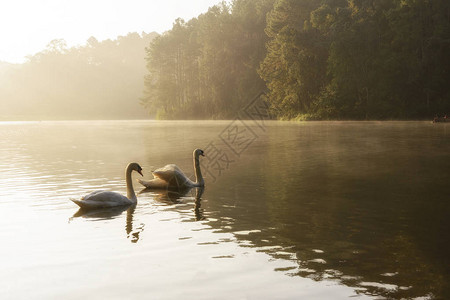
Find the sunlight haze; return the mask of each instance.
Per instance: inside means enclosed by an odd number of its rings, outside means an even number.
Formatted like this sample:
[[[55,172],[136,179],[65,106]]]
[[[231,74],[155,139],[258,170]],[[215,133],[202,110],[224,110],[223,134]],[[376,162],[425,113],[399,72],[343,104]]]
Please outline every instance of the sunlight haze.
[[[450,299],[450,0],[34,0],[1,0],[0,5],[0,213],[0,299],[143,299],[182,300],[277,299],[338,300],[393,299]]]
[[[65,1],[51,0],[39,1],[23,0],[5,1],[0,5],[0,40],[2,41],[0,49],[0,60],[12,63],[23,63],[27,55],[32,55],[44,49],[49,42],[54,39],[64,39],[69,47],[85,44],[87,39],[92,36],[100,40],[113,39],[120,35],[125,35],[130,32],[150,32],[154,31],[161,33],[170,29],[175,19],[179,17],[188,20],[206,11],[211,6],[220,2],[219,0],[200,0],[192,1],[170,0],[161,1],[151,0],[134,0],[130,1],[110,0],[69,0]]]

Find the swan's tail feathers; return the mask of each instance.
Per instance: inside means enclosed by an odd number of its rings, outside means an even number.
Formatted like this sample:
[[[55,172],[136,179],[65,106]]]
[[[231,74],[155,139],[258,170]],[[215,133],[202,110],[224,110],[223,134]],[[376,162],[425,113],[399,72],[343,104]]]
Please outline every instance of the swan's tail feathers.
[[[145,181],[140,179],[136,179],[140,184],[146,187],[149,187],[148,181]]]
[[[81,207],[83,206],[83,202],[79,199],[70,198],[70,200],[76,204]]]
[[[154,189],[167,189],[168,185],[169,184],[165,181],[158,178],[147,181],[141,180],[142,179],[137,179],[138,182],[142,185],[147,188]]]
[[[154,188],[159,188],[161,185],[159,181],[159,180],[152,179],[154,180],[145,181],[140,179],[136,179],[140,184],[147,188],[151,188],[156,189]]]

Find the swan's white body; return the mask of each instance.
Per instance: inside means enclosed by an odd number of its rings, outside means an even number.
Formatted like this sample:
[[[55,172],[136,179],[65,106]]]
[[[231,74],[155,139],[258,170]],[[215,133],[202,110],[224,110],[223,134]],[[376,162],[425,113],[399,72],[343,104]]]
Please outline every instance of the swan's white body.
[[[120,194],[115,192],[107,191],[95,191],[91,193],[84,196],[80,199],[70,199],[82,208],[86,209],[105,208],[120,206],[131,205],[135,202]]]
[[[136,163],[130,163],[126,169],[127,196],[122,195],[118,193],[109,191],[95,191],[78,199],[70,199],[72,201],[83,209],[93,209],[114,207],[121,206],[127,206],[133,204],[137,202],[137,198],[133,188],[131,177],[132,171],[136,171],[142,175],[142,168]]]
[[[194,166],[196,181],[194,182],[185,175],[179,167],[174,164],[169,164],[152,172],[154,179],[148,181],[138,180],[141,184],[147,188],[152,189],[181,189],[191,187],[197,187],[204,186],[204,180],[201,173],[200,167],[199,156],[204,156],[203,150],[195,149],[193,153]]]

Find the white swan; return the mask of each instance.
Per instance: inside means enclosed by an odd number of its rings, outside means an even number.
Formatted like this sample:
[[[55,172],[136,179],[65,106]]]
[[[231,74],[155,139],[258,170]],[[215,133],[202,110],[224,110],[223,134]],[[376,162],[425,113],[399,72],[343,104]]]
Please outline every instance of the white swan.
[[[127,195],[126,197],[118,193],[109,191],[96,191],[84,196],[80,199],[70,199],[72,201],[83,209],[92,209],[113,207],[129,205],[137,203],[137,198],[133,188],[131,176],[132,171],[137,171],[142,177],[142,168],[136,163],[130,163],[126,169],[126,175]]]
[[[152,189],[180,189],[192,187],[199,187],[204,186],[204,180],[200,168],[199,156],[205,156],[203,150],[199,149],[195,149],[193,152],[194,167],[196,179],[195,183],[187,177],[181,170],[177,165],[171,164],[167,165],[152,172],[155,178],[148,181],[138,180],[141,184],[147,188]]]

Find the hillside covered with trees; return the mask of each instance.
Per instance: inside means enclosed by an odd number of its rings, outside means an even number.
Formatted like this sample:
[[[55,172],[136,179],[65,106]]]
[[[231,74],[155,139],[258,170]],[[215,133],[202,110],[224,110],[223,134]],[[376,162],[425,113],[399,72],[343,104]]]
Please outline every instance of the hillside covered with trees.
[[[28,58],[27,62],[20,64],[12,64],[0,63],[0,105],[1,119],[6,120],[78,119],[126,119],[147,118],[148,114],[139,103],[144,88],[143,79],[146,71],[145,66],[145,48],[158,33],[130,33],[113,40],[98,41],[92,36],[84,46],[68,48],[64,40],[54,40],[49,43],[46,49]]]
[[[187,22],[177,19],[171,30],[154,39],[147,49],[144,105],[159,118],[177,119],[230,118],[260,91],[265,91],[270,105],[279,118],[322,119],[419,119],[450,112],[450,5],[446,0],[276,0],[233,0],[231,4],[223,3],[211,8],[205,13]]]

